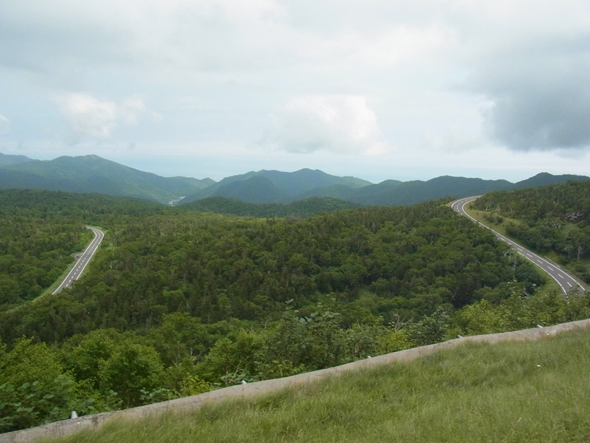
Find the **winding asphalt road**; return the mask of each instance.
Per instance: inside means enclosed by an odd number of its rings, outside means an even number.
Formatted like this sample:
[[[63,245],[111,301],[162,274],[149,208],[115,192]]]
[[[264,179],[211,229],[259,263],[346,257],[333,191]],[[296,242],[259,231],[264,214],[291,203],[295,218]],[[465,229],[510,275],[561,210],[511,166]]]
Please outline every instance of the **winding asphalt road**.
[[[532,252],[480,222],[470,215],[465,210],[465,206],[481,196],[473,196],[457,200],[451,203],[452,209],[461,215],[468,217],[473,221],[490,230],[501,240],[507,243],[522,256],[538,266],[555,280],[559,285],[565,294],[577,288],[585,291],[584,286],[573,276],[551,261]]]
[[[83,253],[77,257],[77,262],[57,289],[52,294],[60,293],[64,288],[70,287],[73,282],[79,279],[84,269],[98,248],[101,242],[104,237],[104,233],[100,230],[92,227],[86,227],[92,230],[95,236],[93,240]]]

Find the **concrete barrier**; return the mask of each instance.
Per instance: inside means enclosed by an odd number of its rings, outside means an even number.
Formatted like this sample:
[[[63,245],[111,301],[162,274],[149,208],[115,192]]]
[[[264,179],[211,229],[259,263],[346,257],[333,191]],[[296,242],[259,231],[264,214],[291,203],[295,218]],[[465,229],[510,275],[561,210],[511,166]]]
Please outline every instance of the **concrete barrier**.
[[[334,367],[288,377],[233,386],[197,395],[129,409],[80,417],[23,430],[0,434],[0,443],[17,443],[32,442],[41,438],[57,438],[87,428],[97,428],[112,418],[134,420],[149,416],[154,416],[170,411],[192,411],[200,409],[204,404],[237,397],[249,397],[319,380],[329,376],[337,375],[347,372],[402,361],[408,361],[468,342],[481,342],[494,343],[506,341],[521,341],[541,339],[561,332],[578,328],[590,327],[590,319],[546,327],[494,334],[464,337],[444,342],[387,354]]]

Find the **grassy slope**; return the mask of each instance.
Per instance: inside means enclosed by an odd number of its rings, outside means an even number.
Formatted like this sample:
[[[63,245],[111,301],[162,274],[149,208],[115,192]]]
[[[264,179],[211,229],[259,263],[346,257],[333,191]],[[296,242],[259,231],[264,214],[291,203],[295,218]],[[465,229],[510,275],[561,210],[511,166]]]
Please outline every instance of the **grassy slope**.
[[[58,441],[65,442],[242,442],[312,441],[317,442],[514,442],[589,441],[590,434],[590,330],[575,330],[534,342],[517,342],[494,344],[467,344],[409,363],[400,363],[348,374],[251,400],[235,400],[204,408],[199,412],[170,414],[133,424],[115,421],[94,432],[87,431]]]

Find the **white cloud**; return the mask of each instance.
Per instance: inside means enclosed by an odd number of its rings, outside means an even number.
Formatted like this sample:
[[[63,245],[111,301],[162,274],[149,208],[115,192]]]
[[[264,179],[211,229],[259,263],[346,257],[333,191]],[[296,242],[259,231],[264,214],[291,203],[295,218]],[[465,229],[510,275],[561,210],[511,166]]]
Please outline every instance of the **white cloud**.
[[[0,115],[0,134],[6,134],[11,131],[10,130],[11,123],[9,119],[3,115],[1,113]]]
[[[397,24],[373,31],[358,33],[340,33],[333,37],[328,37],[316,35],[306,43],[302,57],[310,63],[323,65],[332,64],[345,64],[349,66],[361,66],[365,69],[385,68],[392,67],[402,62],[418,61],[438,56],[454,47],[456,37],[452,28],[435,24],[424,26],[412,26],[405,24]]]
[[[76,143],[83,137],[87,136],[102,139],[108,139],[116,129],[121,125],[135,125],[139,115],[145,111],[145,106],[139,97],[133,96],[118,104],[113,101],[97,99],[87,94],[73,93],[60,97],[58,100],[62,113],[68,122],[72,133],[71,141]]]
[[[415,152],[415,171],[421,171],[424,157],[448,173],[447,156],[456,155],[455,162],[468,161],[466,155],[480,152],[482,157],[493,148],[505,155],[505,147],[526,157],[590,153],[590,90],[586,80],[590,74],[590,3],[586,0],[498,0],[490,3],[479,0],[352,1],[324,0],[56,0],[49,2],[21,0],[0,2],[0,84],[10,86],[0,91],[1,111],[13,121],[0,120],[2,139],[36,140],[47,146],[65,120],[77,152],[93,153],[98,139],[112,146],[128,146],[131,140],[142,148],[132,151],[143,156],[147,145],[156,140],[166,145],[165,155],[183,156],[197,151],[225,165],[235,146],[241,147],[269,129],[261,144],[275,151],[259,150],[265,168],[273,168],[272,161],[297,161],[300,167],[316,167],[320,157],[336,164],[369,162],[399,165],[401,155]],[[87,93],[60,96],[58,108],[47,100],[68,90]],[[244,157],[255,156],[254,150],[244,151],[233,172],[240,173]],[[340,155],[382,153],[396,146],[392,156]],[[143,91],[150,110],[134,92]],[[507,163],[499,156],[492,157],[502,168]],[[404,165],[404,173],[411,174],[409,163]]]
[[[340,95],[331,96],[315,95],[294,98],[271,116],[273,123],[273,128],[261,143],[277,150],[282,150],[294,153],[308,153],[320,150],[325,150],[341,154],[360,153],[379,154],[387,148],[382,140],[375,113],[369,108],[364,96]]]

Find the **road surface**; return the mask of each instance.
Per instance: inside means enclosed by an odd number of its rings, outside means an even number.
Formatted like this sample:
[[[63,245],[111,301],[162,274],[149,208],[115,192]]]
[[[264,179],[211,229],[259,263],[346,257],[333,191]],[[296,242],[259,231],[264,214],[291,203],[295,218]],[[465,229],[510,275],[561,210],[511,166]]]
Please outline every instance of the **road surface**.
[[[565,294],[577,288],[585,291],[584,286],[573,276],[551,261],[532,252],[515,242],[483,224],[470,215],[465,210],[465,206],[481,196],[473,196],[464,198],[454,201],[451,205],[452,209],[461,215],[465,216],[484,227],[494,232],[497,237],[508,244],[521,255],[539,267],[553,278],[559,285]]]
[[[91,227],[87,228],[92,230],[95,236],[93,240],[83,253],[77,257],[77,262],[57,289],[52,294],[60,293],[64,288],[70,287],[73,282],[79,279],[84,269],[98,248],[101,242],[104,237],[104,233],[98,229]]]

